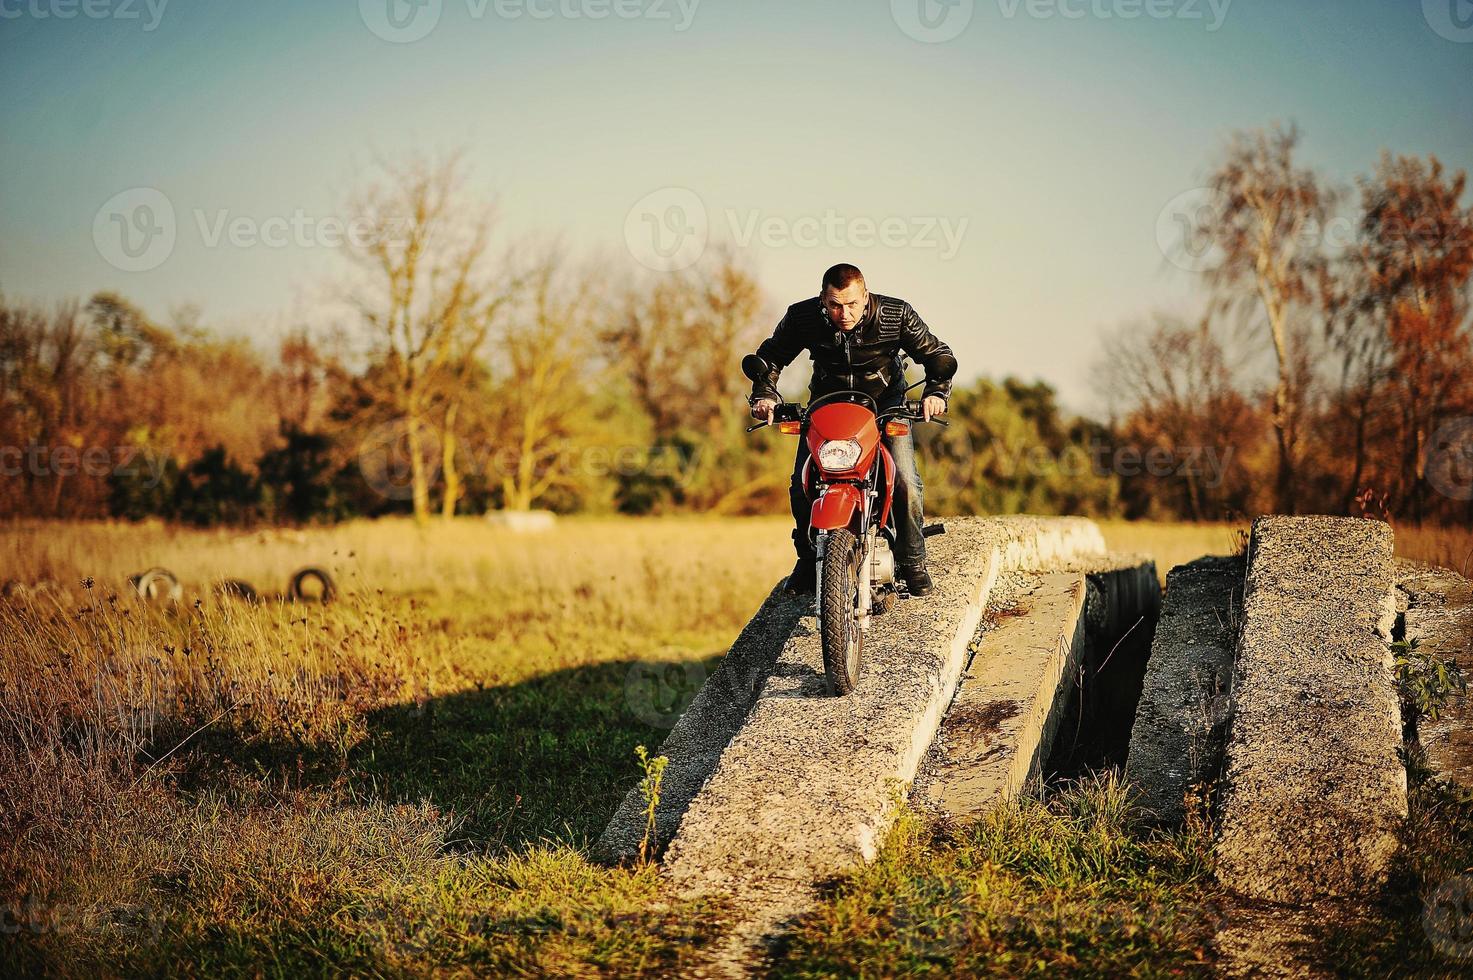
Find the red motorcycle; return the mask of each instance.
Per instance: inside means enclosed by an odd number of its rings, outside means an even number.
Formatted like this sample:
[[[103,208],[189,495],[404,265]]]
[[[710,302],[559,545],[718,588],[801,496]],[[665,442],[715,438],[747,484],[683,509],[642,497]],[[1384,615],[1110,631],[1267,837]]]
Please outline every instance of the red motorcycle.
[[[748,427],[748,433],[775,423],[781,433],[804,436],[811,452],[801,474],[804,493],[812,503],[809,530],[817,560],[816,607],[827,687],[831,695],[848,695],[858,685],[864,636],[872,616],[889,612],[897,600],[894,557],[895,521],[891,509],[897,467],[880,437],[908,434],[912,422],[925,421],[919,401],[906,401],[882,412],[865,392],[845,390],[823,395],[804,408],[794,403],[778,403],[771,420]],[[768,376],[770,365],[753,353],[742,360],[743,373],[754,381]],[[924,531],[927,536],[945,531],[941,525],[932,525]],[[906,393],[926,382],[907,387]]]

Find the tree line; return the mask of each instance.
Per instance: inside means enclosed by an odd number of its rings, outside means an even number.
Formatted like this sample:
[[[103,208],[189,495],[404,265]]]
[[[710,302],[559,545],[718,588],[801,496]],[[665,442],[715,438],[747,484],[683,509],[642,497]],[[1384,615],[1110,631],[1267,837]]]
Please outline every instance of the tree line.
[[[1199,198],[1188,207],[1174,261],[1203,275],[1213,299],[1196,321],[1163,315],[1125,326],[1107,338],[1098,362],[1099,382],[1114,406],[1110,426],[1125,442],[1162,447],[1206,447],[1235,454],[1223,480],[1210,482],[1190,471],[1125,485],[1125,512],[1202,517],[1261,513],[1346,513],[1453,522],[1473,521],[1473,345],[1469,327],[1470,278],[1473,274],[1473,211],[1463,203],[1466,174],[1448,172],[1438,159],[1386,154],[1348,189],[1299,161],[1301,132],[1291,125],[1235,134],[1227,141]]]
[[[198,524],[298,523],[407,512],[420,520],[501,509],[582,512],[747,514],[784,511],[792,443],[748,434],[740,360],[768,331],[760,285],[732,252],[716,250],[693,269],[621,282],[553,245],[502,241],[494,207],[470,196],[460,158],[381,164],[348,203],[365,232],[347,248],[342,296],[349,314],[339,327],[299,327],[268,349],[208,328],[197,310],[177,310],[161,323],[116,293],[48,308],[0,300],[0,513],[50,517],[158,517]],[[1465,175],[1447,173],[1437,160],[1386,155],[1351,193],[1298,163],[1299,131],[1280,127],[1232,136],[1182,222],[1179,264],[1202,274],[1212,300],[1199,319],[1159,315],[1108,333],[1096,369],[1110,416],[1096,421],[1063,412],[1051,387],[1014,378],[958,384],[950,408],[951,428],[917,427],[928,509],[938,513],[1051,512],[1206,520],[1276,512],[1374,513],[1417,520],[1473,521],[1473,424],[1473,363],[1468,316],[1473,257],[1473,213],[1462,203]]]

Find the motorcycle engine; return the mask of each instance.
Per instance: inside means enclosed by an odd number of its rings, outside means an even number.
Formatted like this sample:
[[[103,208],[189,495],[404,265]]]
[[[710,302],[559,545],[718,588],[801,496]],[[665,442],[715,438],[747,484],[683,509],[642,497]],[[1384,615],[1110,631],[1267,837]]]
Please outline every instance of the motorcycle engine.
[[[894,558],[887,539],[881,535],[876,534],[871,560],[870,577],[872,585],[884,585],[893,583],[895,576],[895,567]]]

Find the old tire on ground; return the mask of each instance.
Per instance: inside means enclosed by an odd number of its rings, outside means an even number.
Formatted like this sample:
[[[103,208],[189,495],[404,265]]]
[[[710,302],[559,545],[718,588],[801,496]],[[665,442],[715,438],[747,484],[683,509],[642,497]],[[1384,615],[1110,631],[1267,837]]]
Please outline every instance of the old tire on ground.
[[[173,573],[161,567],[154,567],[130,577],[130,582],[139,596],[147,601],[152,601],[162,598],[177,602],[182,599],[182,587]]]
[[[858,684],[863,638],[856,617],[857,570],[860,556],[857,538],[845,528],[829,531],[823,562],[819,607],[823,656],[826,682],[829,694],[840,696],[850,694]]]
[[[253,604],[260,603],[260,596],[256,589],[245,580],[228,579],[216,583],[215,590],[219,596],[240,599]]]
[[[295,602],[315,601],[327,604],[334,600],[336,592],[334,581],[327,571],[318,567],[310,566],[298,570],[292,577],[289,584],[288,597]],[[320,582],[321,590],[317,596],[311,596],[304,592],[302,587],[310,578]]]

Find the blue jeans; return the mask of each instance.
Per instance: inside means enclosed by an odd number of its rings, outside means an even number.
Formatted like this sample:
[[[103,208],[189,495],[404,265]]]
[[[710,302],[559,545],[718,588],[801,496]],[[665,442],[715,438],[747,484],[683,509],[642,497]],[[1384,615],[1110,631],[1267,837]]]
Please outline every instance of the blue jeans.
[[[902,436],[883,436],[882,440],[894,459],[896,479],[891,508],[891,520],[895,527],[895,562],[899,568],[918,568],[924,566],[926,558],[923,532],[923,503],[924,487],[917,468],[912,436],[908,433]],[[815,556],[809,536],[811,503],[804,493],[802,482],[803,467],[810,454],[805,436],[799,439],[794,469],[790,484],[790,503],[795,522],[794,541],[799,558],[812,560]]]

